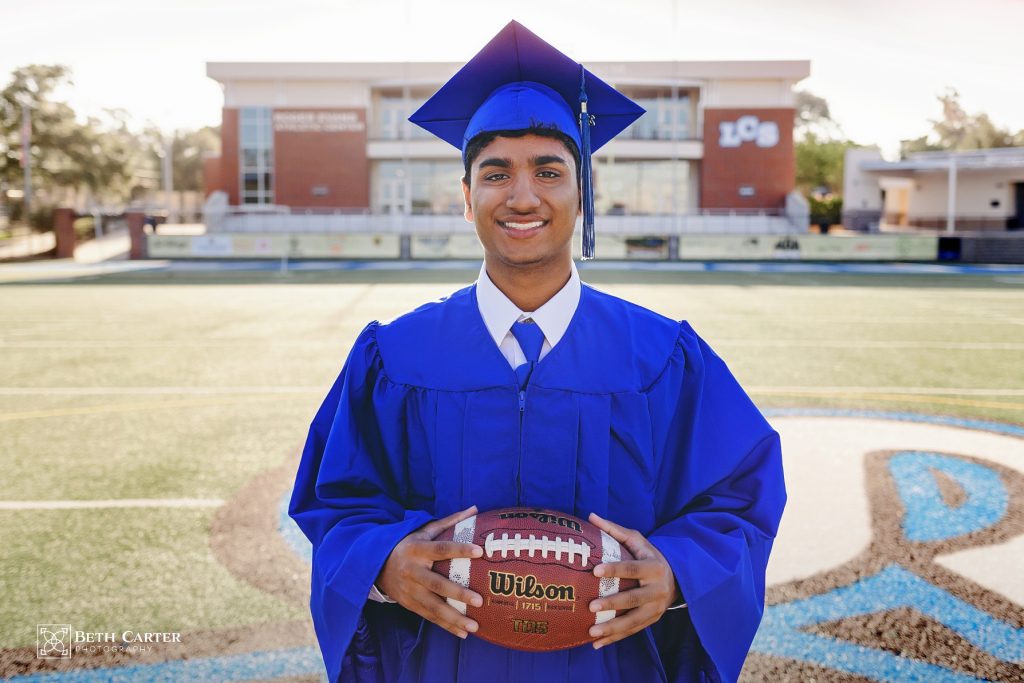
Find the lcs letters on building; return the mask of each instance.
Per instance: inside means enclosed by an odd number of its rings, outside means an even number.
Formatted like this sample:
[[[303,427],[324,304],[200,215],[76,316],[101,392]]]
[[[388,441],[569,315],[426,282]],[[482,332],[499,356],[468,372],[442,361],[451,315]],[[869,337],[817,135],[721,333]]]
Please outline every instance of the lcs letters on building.
[[[750,115],[741,116],[735,121],[722,121],[719,125],[720,138],[719,145],[725,148],[736,148],[747,142],[754,142],[758,147],[767,148],[776,146],[781,138],[778,123],[770,121],[760,121],[757,116]]]

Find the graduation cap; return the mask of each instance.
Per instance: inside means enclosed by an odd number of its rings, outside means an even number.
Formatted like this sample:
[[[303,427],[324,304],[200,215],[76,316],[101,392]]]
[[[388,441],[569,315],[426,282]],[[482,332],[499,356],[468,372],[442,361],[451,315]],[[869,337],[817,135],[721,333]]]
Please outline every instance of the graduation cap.
[[[481,133],[538,127],[558,130],[574,141],[580,151],[583,209],[583,259],[594,257],[594,212],[591,155],[643,114],[645,110],[515,21],[511,21],[477,54],[411,116],[409,120],[461,150],[464,158],[468,142]]]

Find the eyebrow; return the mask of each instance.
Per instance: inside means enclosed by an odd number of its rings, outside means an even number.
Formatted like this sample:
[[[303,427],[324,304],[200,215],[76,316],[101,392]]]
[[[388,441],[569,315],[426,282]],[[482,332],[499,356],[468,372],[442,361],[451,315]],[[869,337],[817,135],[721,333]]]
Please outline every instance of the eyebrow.
[[[556,155],[541,155],[543,156],[538,156],[533,159],[533,163],[535,166],[539,166],[551,164],[561,164],[567,166],[568,165],[565,159]]]
[[[504,168],[511,168],[512,165],[510,160],[506,158],[491,157],[484,160],[479,163],[479,168],[482,168],[490,166],[494,166]]]
[[[568,166],[567,162],[563,157],[556,155],[541,155],[533,158],[531,161],[534,166],[541,166],[551,164],[560,164]],[[493,157],[485,159],[479,163],[479,168],[491,167],[491,166],[503,168],[512,168],[511,160],[507,158],[501,158]]]

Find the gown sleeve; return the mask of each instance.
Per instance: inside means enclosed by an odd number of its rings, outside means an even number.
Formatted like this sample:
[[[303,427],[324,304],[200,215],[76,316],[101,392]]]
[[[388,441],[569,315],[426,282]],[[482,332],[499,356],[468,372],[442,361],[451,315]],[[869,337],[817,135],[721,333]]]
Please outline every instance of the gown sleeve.
[[[661,457],[656,495],[656,528],[647,536],[669,562],[688,609],[666,612],[658,626],[691,620],[705,661],[699,666],[710,680],[736,681],[760,621],[764,607],[766,565],[786,500],[779,438],[737,382],[721,358],[684,322],[670,363],[649,391],[656,451]],[[672,662],[679,652],[660,652],[668,670],[684,671],[694,662]]]
[[[425,511],[406,509],[400,502],[408,488],[408,474],[405,462],[403,413],[409,387],[392,383],[386,378],[376,341],[377,323],[372,323],[359,335],[341,372],[311,423],[301,458],[288,512],[313,545],[310,607],[313,622],[330,681],[340,680],[347,650],[358,625],[372,585],[397,542],[434,518]]]

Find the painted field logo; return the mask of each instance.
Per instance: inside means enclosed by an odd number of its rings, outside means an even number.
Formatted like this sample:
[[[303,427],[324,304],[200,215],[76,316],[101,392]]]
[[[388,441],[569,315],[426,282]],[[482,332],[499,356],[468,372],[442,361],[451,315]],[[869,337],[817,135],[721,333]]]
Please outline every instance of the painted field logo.
[[[490,571],[490,590],[493,594],[503,596],[514,596],[518,598],[533,599],[543,599],[565,601],[575,601],[574,588],[570,586],[550,584],[546,585],[538,582],[535,576],[529,575],[524,577],[504,572]]]
[[[71,634],[72,628],[70,624],[38,624],[37,629],[37,646],[36,653],[38,658],[45,659],[69,659],[71,655]]]
[[[911,413],[799,408],[763,410],[782,437],[789,500],[768,568],[765,612],[743,669],[742,680],[854,680],[970,683],[989,680],[1024,681],[1024,566],[1024,425]],[[502,572],[489,576],[495,599],[505,602],[518,594],[523,617],[507,625],[515,632],[534,635],[543,627],[533,606],[550,587]],[[294,470],[282,471],[276,493],[279,530],[298,557],[310,563],[310,544],[288,515]],[[238,495],[242,518],[261,514],[251,490]],[[549,612],[573,609],[575,603],[553,601],[541,606]],[[519,515],[543,514],[544,510],[524,510]]]
[[[1024,429],[1018,426],[898,413],[899,425],[883,421],[887,413],[860,413],[806,419],[796,416],[772,420],[788,445],[787,476],[799,522],[781,526],[762,619],[745,670],[754,680],[778,680],[780,671],[793,680],[822,679],[822,669],[837,670],[863,680],[968,682],[981,680],[1024,681],[1024,591],[1018,577],[1024,568],[1019,550],[1024,537]]]

